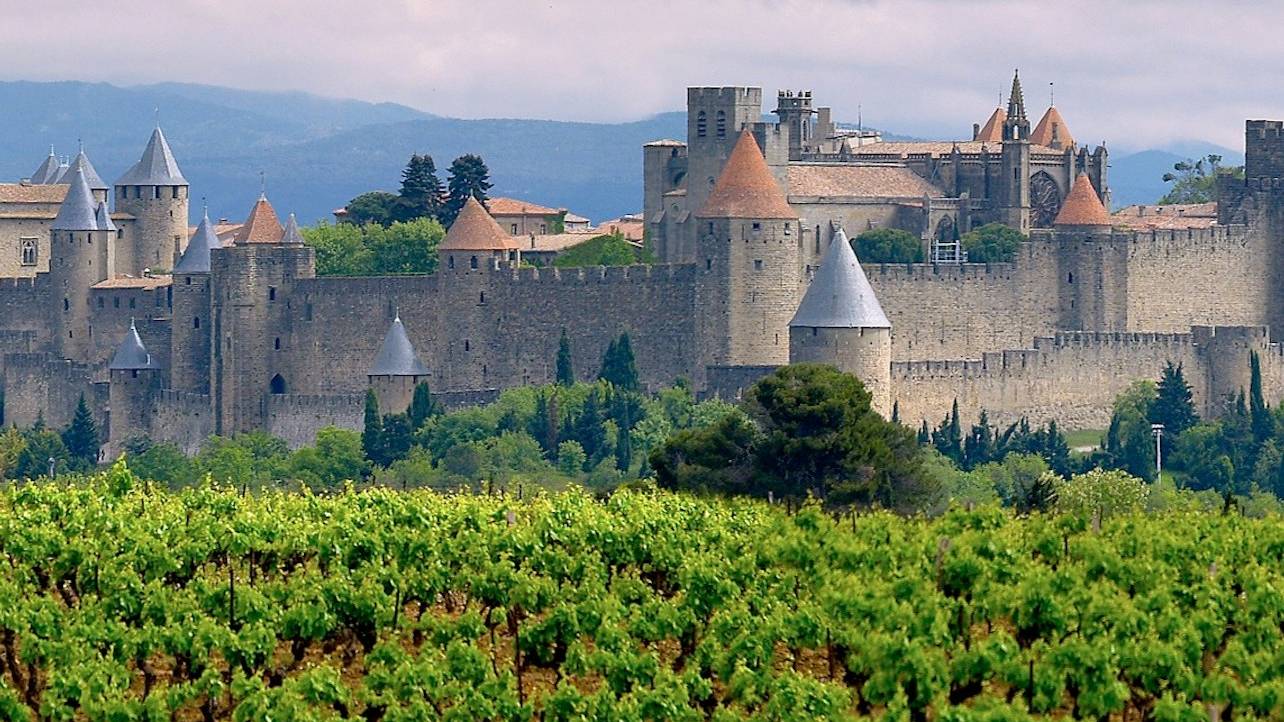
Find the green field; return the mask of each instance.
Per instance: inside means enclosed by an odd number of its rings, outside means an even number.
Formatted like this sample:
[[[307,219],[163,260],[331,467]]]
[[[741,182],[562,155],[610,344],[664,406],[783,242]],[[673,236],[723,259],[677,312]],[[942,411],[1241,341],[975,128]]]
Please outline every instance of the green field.
[[[995,507],[952,512],[936,519],[786,509],[752,501],[715,501],[662,492],[622,492],[602,502],[577,491],[532,499],[371,490],[319,495],[192,488],[179,493],[149,491],[121,466],[91,479],[0,488],[0,720],[513,720],[1072,719],[1279,719],[1284,706],[1284,527],[1276,521],[1210,514],[1016,517]]]
[[[1106,430],[1096,429],[1085,429],[1081,430],[1068,431],[1065,434],[1066,443],[1072,450],[1087,447],[1099,447],[1104,436]]]

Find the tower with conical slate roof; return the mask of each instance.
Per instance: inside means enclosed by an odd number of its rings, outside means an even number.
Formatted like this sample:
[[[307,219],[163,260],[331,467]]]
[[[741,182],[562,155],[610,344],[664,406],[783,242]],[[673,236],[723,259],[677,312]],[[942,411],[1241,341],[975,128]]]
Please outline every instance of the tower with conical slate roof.
[[[181,172],[163,132],[158,126],[153,132],[139,161],[115,182],[115,210],[133,215],[136,221],[120,241],[117,256],[117,273],[138,276],[146,269],[155,271],[172,269],[186,246],[188,233],[189,185]]]
[[[891,414],[891,326],[844,232],[839,229],[790,323],[789,363],[819,363],[831,365],[860,379],[871,393],[873,409],[886,418]]]
[[[51,144],[49,154],[36,170],[32,174],[30,178],[31,183],[37,185],[52,184],[57,178],[59,166],[59,161],[55,153],[54,147]]]
[[[92,335],[89,295],[91,286],[109,277],[109,248],[114,239],[114,233],[100,229],[98,208],[82,170],[78,170],[73,175],[65,198],[50,228],[50,267],[49,278],[52,298],[57,305],[53,329],[56,340],[55,346],[65,358],[82,361],[88,358]],[[104,211],[104,219],[110,222]]]
[[[380,408],[388,413],[400,413],[409,408],[416,385],[427,378],[428,370],[420,360],[410,340],[398,313],[390,325],[379,351],[368,373],[369,385],[376,395]]]
[[[75,171],[80,170],[84,175],[87,183],[96,201],[101,202],[107,202],[110,188],[101,178],[92,164],[82,147],[77,154],[70,162],[66,169],[56,181],[58,183],[70,183]]]
[[[135,323],[131,320],[130,327],[122,339],[108,365],[109,383],[109,413],[108,454],[113,457],[120,452],[122,443],[130,437],[148,433],[150,426],[150,411],[154,394],[162,385],[163,370],[157,360],[148,352],[137,330]]]
[[[780,365],[788,362],[788,326],[801,294],[801,254],[798,216],[789,205],[771,173],[753,136],[744,130],[738,140],[704,206],[696,213],[698,265],[703,271],[702,288],[705,308],[700,309],[706,365],[721,366],[746,365]]]
[[[190,240],[172,275],[173,308],[171,326],[172,344],[170,370],[170,386],[176,390],[204,394],[209,394],[211,346],[210,276],[212,251],[222,246],[206,210],[194,236]]]
[[[994,194],[1000,221],[1024,234],[1028,233],[1030,228],[1030,124],[1026,114],[1019,74],[1015,71],[1006,116],[1003,122],[1003,135],[1000,178],[996,186],[998,193]]]
[[[289,362],[291,322],[290,300],[297,281],[315,277],[315,252],[303,243],[294,219],[284,228],[270,202],[261,194],[231,244],[210,251],[210,391],[215,403],[215,433],[230,434],[264,427],[265,395],[286,393],[291,386]],[[175,283],[186,284],[186,274],[175,277]]]

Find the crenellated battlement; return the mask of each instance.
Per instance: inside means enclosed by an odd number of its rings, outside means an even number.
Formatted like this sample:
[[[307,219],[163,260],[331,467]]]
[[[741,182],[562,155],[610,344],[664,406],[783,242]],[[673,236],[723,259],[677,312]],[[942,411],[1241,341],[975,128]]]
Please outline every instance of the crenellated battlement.
[[[693,283],[699,277],[698,269],[693,264],[661,264],[655,265],[638,264],[627,266],[604,266],[567,268],[549,267],[545,268],[531,267],[507,268],[507,278],[517,284],[531,283],[584,284],[616,283],[631,284],[654,282],[677,283]]]
[[[1016,267],[1016,263],[982,263],[948,264],[915,263],[911,264],[862,264],[871,280],[883,279],[890,281],[976,281],[991,282],[1010,279]]]
[[[323,410],[364,408],[364,394],[271,394],[266,396],[266,403],[270,413],[277,413],[290,410]]]

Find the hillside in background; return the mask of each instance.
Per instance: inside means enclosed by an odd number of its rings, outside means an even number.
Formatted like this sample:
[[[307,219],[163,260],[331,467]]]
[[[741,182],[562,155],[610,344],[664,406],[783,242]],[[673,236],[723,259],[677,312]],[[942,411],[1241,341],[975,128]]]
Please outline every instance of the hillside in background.
[[[641,209],[641,144],[654,138],[685,138],[685,113],[673,111],[635,122],[613,124],[511,119],[468,120],[440,117],[402,105],[326,98],[298,92],[276,93],[177,83],[129,87],[77,82],[0,82],[0,179],[12,180],[31,174],[54,143],[60,153],[73,153],[81,139],[102,176],[110,183],[136,160],[158,115],[196,198],[207,198],[213,216],[242,217],[259,192],[259,172],[264,172],[270,197],[281,212],[296,212],[305,223],[320,219],[358,193],[373,189],[396,190],[405,160],[414,152],[432,154],[443,178],[451,159],[467,152],[482,155],[492,171],[493,194],[518,197],[546,205],[567,207],[596,221]],[[1208,152],[1223,152],[1229,165],[1242,163],[1242,156],[1206,143],[1193,142],[1159,150],[1146,150],[1112,159],[1110,177],[1115,205],[1154,201],[1166,191],[1161,176],[1178,160]]]

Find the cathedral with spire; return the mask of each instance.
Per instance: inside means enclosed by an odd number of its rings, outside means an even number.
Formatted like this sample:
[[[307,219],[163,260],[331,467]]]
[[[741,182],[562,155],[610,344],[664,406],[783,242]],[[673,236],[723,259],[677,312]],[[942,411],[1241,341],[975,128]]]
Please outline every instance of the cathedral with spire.
[[[447,407],[484,403],[506,388],[553,381],[560,336],[570,340],[576,377],[592,379],[611,340],[629,332],[642,384],[654,390],[685,378],[702,395],[736,399],[754,382],[785,363],[827,363],[862,378],[878,412],[907,424],[936,423],[956,401],[965,418],[1056,420],[1065,428],[1104,428],[1114,397],[1136,379],[1157,377],[1167,363],[1182,364],[1202,414],[1216,416],[1248,383],[1254,357],[1269,401],[1284,398],[1284,351],[1273,331],[1284,327],[1284,238],[1284,122],[1247,120],[1245,178],[1218,178],[1216,212],[1148,228],[1128,227],[1108,212],[1107,151],[1078,145],[1055,105],[1031,128],[1019,77],[1014,76],[1008,100],[962,140],[886,142],[877,133],[836,123],[827,108],[812,108],[810,93],[779,92],[776,122],[764,122],[759,87],[689,88],[687,140],[657,140],[642,147],[648,240],[661,262],[624,267],[542,268],[523,262],[521,244],[501,229],[482,202],[470,198],[438,247],[438,271],[421,276],[317,277],[315,256],[291,214],[283,219],[263,193],[239,223],[214,223],[207,212],[188,230],[190,188],[162,130],[155,128],[137,163],[111,185],[104,183],[83,151],[63,164],[52,153],[28,180],[0,185],[0,404],[4,424],[65,426],[83,396],[107,431],[103,458],[113,457],[136,436],[171,442],[193,452],[211,436],[265,430],[299,447],[324,426],[360,429],[365,394],[372,389],[385,412],[403,411],[421,382]],[[900,227],[922,239],[925,263],[862,264],[850,242],[866,229]],[[970,263],[958,236],[985,222],[1006,224],[1026,237],[1007,263]]]

